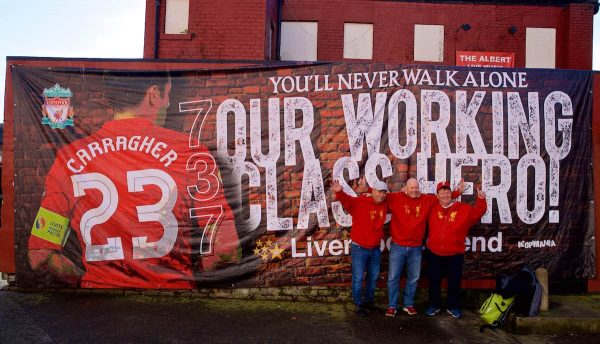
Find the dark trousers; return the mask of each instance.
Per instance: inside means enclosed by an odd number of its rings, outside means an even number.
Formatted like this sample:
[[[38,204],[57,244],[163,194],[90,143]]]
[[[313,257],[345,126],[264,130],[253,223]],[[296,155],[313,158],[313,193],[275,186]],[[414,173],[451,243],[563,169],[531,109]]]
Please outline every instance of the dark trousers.
[[[460,303],[459,298],[464,259],[464,254],[448,256],[440,256],[430,251],[429,250],[428,259],[429,296],[429,305],[436,308],[441,308],[441,285],[443,277],[447,279],[448,287],[447,309],[460,309]]]

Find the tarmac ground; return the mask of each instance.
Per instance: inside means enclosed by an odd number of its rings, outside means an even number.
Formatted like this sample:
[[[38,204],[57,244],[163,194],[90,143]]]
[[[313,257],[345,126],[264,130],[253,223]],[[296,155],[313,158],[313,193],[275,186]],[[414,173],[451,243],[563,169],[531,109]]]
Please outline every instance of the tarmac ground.
[[[402,312],[395,318],[386,317],[384,304],[364,318],[355,315],[351,304],[329,304],[325,303],[193,298],[132,295],[114,295],[71,293],[32,293],[2,290],[0,294],[0,343],[226,343],[461,343],[597,343],[598,332],[585,332],[576,327],[556,331],[544,327],[516,326],[516,333],[509,328],[480,333],[479,328],[482,323],[474,309],[467,309],[463,318],[455,319],[444,313],[431,317],[422,314],[425,306],[417,304],[418,315],[410,316]],[[577,323],[586,318],[593,324],[600,322],[600,295],[551,297],[551,311],[538,318],[544,323],[543,318]]]

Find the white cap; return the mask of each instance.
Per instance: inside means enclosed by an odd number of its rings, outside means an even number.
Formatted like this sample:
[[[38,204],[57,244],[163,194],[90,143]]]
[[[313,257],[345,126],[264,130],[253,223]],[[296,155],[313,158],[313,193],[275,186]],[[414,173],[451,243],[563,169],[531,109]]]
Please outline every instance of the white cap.
[[[389,192],[388,186],[385,182],[381,181],[376,181],[373,185],[373,187],[372,188],[379,191],[384,191]]]

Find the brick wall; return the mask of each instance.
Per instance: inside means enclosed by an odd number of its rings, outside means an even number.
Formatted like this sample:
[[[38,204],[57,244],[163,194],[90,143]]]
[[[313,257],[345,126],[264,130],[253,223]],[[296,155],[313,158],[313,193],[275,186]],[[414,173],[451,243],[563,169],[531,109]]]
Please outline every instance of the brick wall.
[[[318,35],[318,59],[322,61],[339,61],[343,59],[343,22],[374,23],[373,62],[414,63],[414,24],[432,24],[445,26],[444,61],[438,64],[455,65],[455,50],[495,51],[516,52],[515,67],[525,67],[525,35],[527,27],[557,28],[556,68],[592,69],[592,42],[593,4],[587,3],[555,6],[513,5],[458,3],[432,3],[354,0],[286,0],[283,4],[282,21],[315,21],[319,22]],[[212,59],[265,59],[266,30],[272,21],[276,23],[278,0],[228,0],[219,2],[205,1],[190,1],[190,35],[161,35],[159,58]],[[144,58],[152,58],[155,0],[147,0],[145,45]],[[164,31],[164,1],[162,1],[160,29]],[[462,24],[471,24],[471,30],[466,31],[459,29]],[[518,31],[512,35],[507,30],[514,25]]]
[[[580,4],[571,4],[568,9],[567,27],[566,52],[564,68],[575,69],[591,69],[592,46],[593,30],[593,7]]]
[[[516,52],[515,67],[525,67],[525,37],[526,27],[544,27],[557,29],[557,68],[591,69],[592,55],[591,51],[593,11],[593,4],[572,4],[566,7],[518,5],[447,4],[381,1],[351,1],[333,0],[326,2],[314,0],[287,0],[284,5],[282,17],[284,21],[318,21],[318,60],[338,61],[343,59],[343,22],[374,23],[374,35],[373,60],[377,62],[415,63],[413,57],[414,24],[445,25],[444,62],[439,64],[455,65],[455,50],[497,51]],[[514,25],[518,31],[513,35],[509,34],[508,29]],[[464,24],[470,24],[471,28],[468,32],[459,28]]]
[[[265,58],[265,31],[267,19],[267,0],[234,0],[212,1],[190,1],[189,8],[190,12],[188,33],[175,35],[171,34],[164,34],[164,26],[166,1],[162,0],[160,6],[160,14],[159,27],[160,33],[158,58],[195,59],[232,59],[261,60]],[[153,58],[155,15],[155,0],[147,0],[144,58]]]

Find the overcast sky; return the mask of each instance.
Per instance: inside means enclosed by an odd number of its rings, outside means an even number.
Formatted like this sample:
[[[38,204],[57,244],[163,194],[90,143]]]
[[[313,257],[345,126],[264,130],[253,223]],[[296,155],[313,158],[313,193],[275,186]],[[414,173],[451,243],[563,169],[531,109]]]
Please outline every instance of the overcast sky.
[[[0,122],[3,122],[6,56],[76,57],[119,58],[141,58],[143,54],[143,46],[145,11],[145,0],[0,0]],[[600,71],[600,19],[599,14],[594,17],[594,55],[593,68]]]

